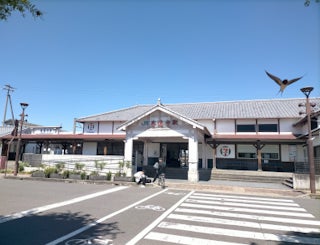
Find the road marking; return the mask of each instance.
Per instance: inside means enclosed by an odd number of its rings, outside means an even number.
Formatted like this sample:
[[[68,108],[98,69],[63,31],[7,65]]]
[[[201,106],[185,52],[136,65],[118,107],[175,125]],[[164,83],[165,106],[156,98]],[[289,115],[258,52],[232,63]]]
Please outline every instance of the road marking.
[[[219,235],[236,237],[261,240],[272,241],[287,242],[305,244],[312,244],[316,245],[320,244],[320,238],[313,238],[298,236],[294,236],[278,234],[275,234],[259,232],[243,231],[231,229],[217,228],[203,226],[191,225],[182,224],[171,222],[161,222],[158,227],[168,229],[180,230],[194,232],[207,234],[214,235]]]
[[[226,207],[220,206],[211,206],[199,204],[189,203],[183,203],[182,202],[181,207],[201,208],[205,209],[220,210],[226,211],[241,212],[251,213],[268,214],[276,215],[289,216],[303,217],[314,218],[313,214],[305,213],[287,212],[279,211],[267,210],[248,208]]]
[[[291,200],[283,199],[272,199],[268,198],[250,197],[248,201],[246,196],[204,194],[195,192],[187,198],[155,227],[157,230],[152,230],[143,238],[161,242],[170,242],[180,244],[220,244],[220,242],[228,244],[228,239],[243,239],[280,242],[306,244],[320,244],[320,237],[316,235],[320,233],[320,221],[315,219],[315,217],[297,204]],[[221,236],[225,236],[224,241],[214,241]],[[200,241],[196,239],[202,239],[200,234],[207,234],[205,239]],[[188,237],[184,236],[188,232]],[[280,202],[284,200],[284,204]]]
[[[0,224],[9,221],[27,216],[33,215],[39,213],[52,209],[72,204],[90,199],[100,196],[108,194],[128,188],[128,187],[124,186],[121,186],[103,191],[98,192],[91,194],[75,198],[65,201],[52,204],[40,207],[35,208],[20,212],[5,216],[1,218],[0,219]]]
[[[234,198],[238,199],[253,200],[270,201],[277,202],[284,202],[293,203],[294,201],[290,199],[267,198],[257,197],[246,196],[230,195],[216,194],[198,193],[194,193],[194,195],[201,196],[221,197],[226,198]]]
[[[245,207],[260,208],[267,209],[284,210],[302,212],[306,212],[306,210],[304,208],[298,207],[277,206],[264,205],[260,204],[255,204],[241,203],[235,202],[219,201],[201,200],[191,199],[194,197],[192,197],[189,199],[185,201],[195,203],[210,204],[221,205],[232,206]]]
[[[47,245],[54,245],[64,241],[89,229],[103,222],[108,219],[113,217],[123,212],[127,211],[127,210],[136,206],[168,190],[166,189],[163,190],[145,198],[128,206],[121,209],[117,211],[103,217],[87,225],[76,230],[57,239],[46,244]]]
[[[174,205],[160,216],[152,223],[143,230],[127,243],[125,244],[128,245],[133,245],[137,243],[140,240],[148,233],[153,229],[166,217],[183,202],[191,195],[195,192],[193,191],[192,191],[189,193],[181,199]]]
[[[262,221],[267,221],[284,223],[289,224],[298,224],[309,225],[320,226],[320,221],[316,220],[295,219],[289,218],[285,218],[269,216],[264,216],[247,214],[235,213],[222,212],[218,211],[213,211],[196,209],[186,208],[177,208],[174,212],[179,212],[197,214],[202,214],[216,216],[229,217],[233,218],[248,219]]]
[[[275,201],[271,201],[255,200],[250,200],[238,199],[235,197],[226,198],[224,197],[215,197],[205,196],[193,195],[192,198],[197,199],[212,200],[219,201],[223,201],[236,202],[234,201],[241,203],[249,203],[262,204],[275,205],[282,206],[286,206],[299,207],[299,205],[295,203],[287,203],[289,202],[283,203]]]
[[[165,208],[161,207],[162,206],[152,205],[140,205],[135,207],[136,209],[140,209],[144,210],[149,209],[154,211],[158,211],[161,212],[165,211]]]
[[[192,245],[196,244],[209,245],[246,245],[242,243],[226,242],[221,241],[204,239],[191,237],[174,235],[170,234],[166,234],[157,232],[150,232],[145,238],[145,239],[154,240],[165,242],[169,242],[177,244]]]
[[[197,216],[189,215],[171,214],[166,218],[172,219],[188,221],[197,222],[209,223],[213,224],[226,225],[237,226],[258,229],[276,230],[294,232],[312,233],[312,232],[316,233],[320,233],[320,229],[315,228],[293,227],[295,226],[285,225],[275,225],[271,224],[254,222],[233,220],[229,219],[214,218]]]

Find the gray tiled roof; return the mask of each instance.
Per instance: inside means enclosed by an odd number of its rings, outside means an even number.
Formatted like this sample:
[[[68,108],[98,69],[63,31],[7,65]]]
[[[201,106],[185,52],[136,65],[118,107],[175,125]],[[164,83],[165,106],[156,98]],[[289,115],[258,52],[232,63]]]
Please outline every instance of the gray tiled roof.
[[[0,126],[0,137],[4,135],[12,134],[10,133],[13,131],[14,127],[12,126]]]
[[[221,102],[211,102],[171,104],[163,104],[163,106],[167,107],[173,111],[195,120],[204,119],[246,119],[269,118],[300,118],[304,116],[299,114],[299,112],[305,110],[304,107],[298,107],[299,103],[305,103],[306,99],[302,98],[300,99],[284,99],[262,100],[227,101]],[[78,122],[93,121],[126,121],[131,119],[146,112],[156,105],[138,105],[135,106],[109,112],[77,119]],[[311,102],[315,102],[317,105],[317,110],[319,110],[320,104],[320,98],[310,98]]]

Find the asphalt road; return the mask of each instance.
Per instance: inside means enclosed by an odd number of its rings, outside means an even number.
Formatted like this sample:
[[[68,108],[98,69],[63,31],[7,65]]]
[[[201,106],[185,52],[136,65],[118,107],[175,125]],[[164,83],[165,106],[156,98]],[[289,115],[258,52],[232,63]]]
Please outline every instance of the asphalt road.
[[[156,186],[150,186],[143,188],[136,186],[122,186],[53,182],[6,179],[0,179],[0,244],[63,244],[67,245],[92,244],[218,244],[226,245],[252,244],[320,244],[320,200],[284,197],[280,198],[242,195],[238,193],[230,193],[226,194],[197,190],[162,189]]]

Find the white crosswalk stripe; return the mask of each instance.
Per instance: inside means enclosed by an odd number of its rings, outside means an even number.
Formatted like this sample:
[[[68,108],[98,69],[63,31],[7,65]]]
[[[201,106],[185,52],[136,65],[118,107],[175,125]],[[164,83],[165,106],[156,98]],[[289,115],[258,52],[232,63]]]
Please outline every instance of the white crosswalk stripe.
[[[157,241],[162,244],[168,243],[185,244],[208,244],[229,245],[252,244],[265,244],[266,241],[271,244],[287,243],[306,244],[320,244],[320,221],[318,220],[293,200],[280,198],[268,198],[237,195],[229,195],[195,192],[187,198],[172,212],[144,237],[144,241]]]

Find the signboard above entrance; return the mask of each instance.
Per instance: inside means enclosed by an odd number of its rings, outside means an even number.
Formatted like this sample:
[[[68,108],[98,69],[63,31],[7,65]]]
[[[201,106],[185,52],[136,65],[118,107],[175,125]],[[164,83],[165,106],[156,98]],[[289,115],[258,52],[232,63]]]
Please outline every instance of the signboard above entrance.
[[[169,128],[173,126],[178,126],[179,124],[177,119],[164,119],[166,120],[158,119],[152,119],[150,120],[142,120],[141,122],[141,126],[149,128]]]

